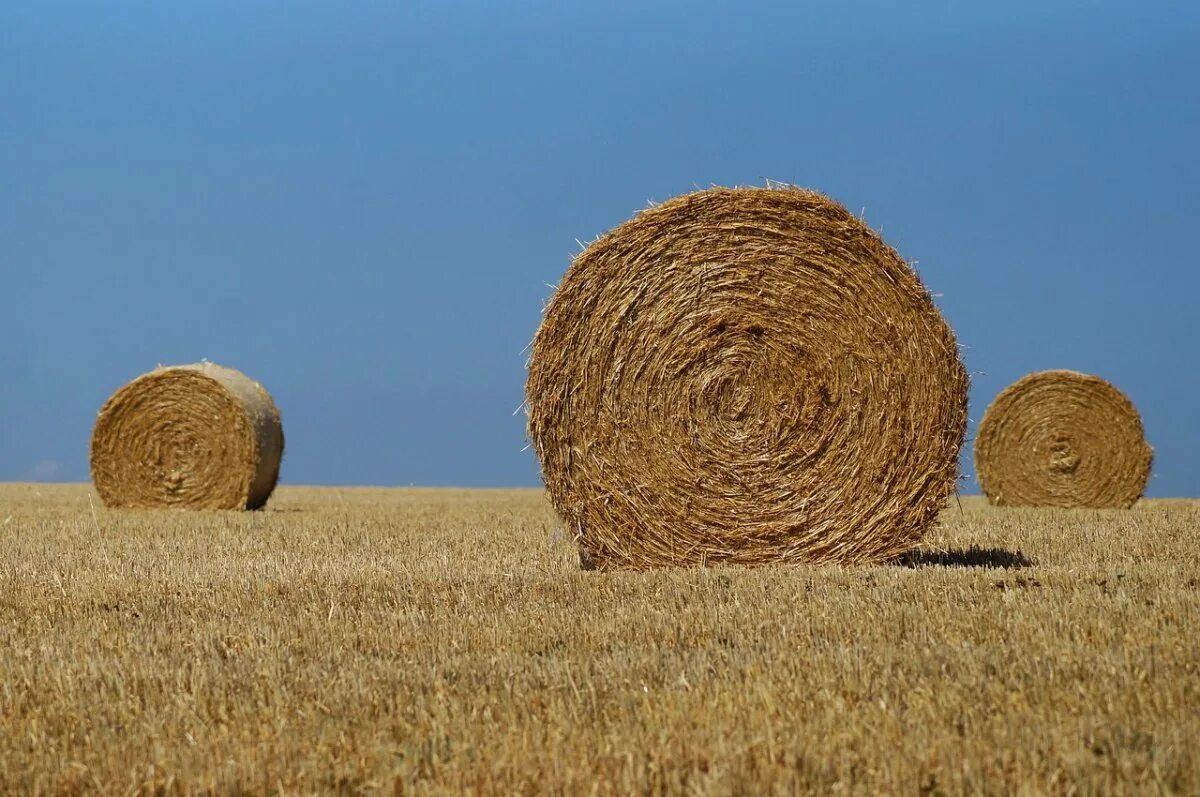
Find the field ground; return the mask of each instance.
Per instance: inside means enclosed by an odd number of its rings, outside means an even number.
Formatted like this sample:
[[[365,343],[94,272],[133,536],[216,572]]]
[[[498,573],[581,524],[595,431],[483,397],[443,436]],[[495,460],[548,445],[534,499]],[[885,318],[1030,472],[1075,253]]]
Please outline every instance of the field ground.
[[[85,486],[0,485],[0,793],[151,792],[642,793],[1200,793],[1200,501],[1149,501],[1128,512],[997,510],[971,498],[947,510],[924,550],[901,564],[876,567],[677,570],[638,574],[582,573],[540,491],[487,491],[282,488],[263,513],[106,512]]]

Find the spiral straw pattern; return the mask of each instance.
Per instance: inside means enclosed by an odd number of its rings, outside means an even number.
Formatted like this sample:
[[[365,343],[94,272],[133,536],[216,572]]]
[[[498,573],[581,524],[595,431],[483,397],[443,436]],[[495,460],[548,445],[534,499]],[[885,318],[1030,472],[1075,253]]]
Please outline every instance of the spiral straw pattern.
[[[979,426],[975,447],[976,470],[983,490],[992,504],[1014,506],[1129,508],[1145,491],[1154,453],[1146,441],[1138,410],[1122,392],[1100,377],[1064,370],[1052,370],[1029,374],[1003,390],[989,406]]]
[[[711,189],[685,195],[645,211],[595,241],[576,257],[549,303],[534,341],[526,390],[529,429],[551,502],[578,542],[584,568],[626,569],[713,563],[864,562],[890,559],[916,544],[955,488],[966,421],[967,378],[952,334],[914,271],[870,229],[839,204],[813,191],[772,185],[766,188]]]
[[[265,388],[236,370],[208,363],[161,368],[139,377],[117,391],[102,407],[93,430],[90,459],[93,482],[104,504],[116,507],[211,509],[257,509],[265,504],[277,481],[284,443],[280,414]]]

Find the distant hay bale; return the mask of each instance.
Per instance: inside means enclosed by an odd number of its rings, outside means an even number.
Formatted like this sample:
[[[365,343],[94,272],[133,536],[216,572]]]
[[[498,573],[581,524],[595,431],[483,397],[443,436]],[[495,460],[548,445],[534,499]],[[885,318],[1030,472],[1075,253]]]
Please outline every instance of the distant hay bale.
[[[584,567],[623,569],[714,563],[867,562],[890,559],[915,545],[955,488],[966,422],[967,378],[951,331],[913,270],[868,227],[839,204],[812,191],[771,185],[767,188],[712,189],[684,195],[647,210],[601,237],[576,257],[550,301],[533,344],[526,389],[529,429],[551,502],[577,540]]]
[[[266,389],[238,371],[208,363],[159,368],[123,386],[103,406],[94,427],[90,455],[91,474],[96,488],[105,505],[116,507],[212,509],[255,509],[264,505],[276,485],[284,444],[280,415]]]
[[[987,409],[980,424],[975,445],[975,462],[979,481],[990,502],[997,505],[1065,507],[1131,507],[1145,491],[1154,452],[1145,439],[1142,423],[1136,408],[1124,394],[1102,378],[1067,370],[1048,370],[1027,375],[1003,390]]]

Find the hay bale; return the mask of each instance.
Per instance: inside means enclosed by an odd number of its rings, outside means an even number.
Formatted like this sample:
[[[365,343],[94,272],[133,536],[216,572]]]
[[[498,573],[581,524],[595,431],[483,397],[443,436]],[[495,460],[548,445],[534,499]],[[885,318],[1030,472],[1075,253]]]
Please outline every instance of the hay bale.
[[[1066,370],[1050,370],[1027,375],[1003,390],[987,409],[980,424],[975,445],[975,462],[979,481],[990,502],[997,505],[1068,507],[1131,507],[1144,492],[1150,472],[1154,450],[1146,442],[1140,416],[1131,401],[1113,385],[1099,377]]]
[[[583,566],[612,569],[715,563],[866,562],[893,558],[916,543],[954,490],[965,427],[968,380],[952,333],[913,270],[869,228],[839,204],[811,190],[773,187],[699,190],[647,210],[596,240],[575,258],[547,307],[533,344],[526,389],[529,431],[551,502],[578,542]]]
[[[238,371],[208,363],[160,368],[139,377],[117,391],[101,409],[92,434],[90,461],[93,482],[104,504],[114,507],[213,509],[257,509],[265,504],[277,481],[284,444],[280,415],[266,389]]]

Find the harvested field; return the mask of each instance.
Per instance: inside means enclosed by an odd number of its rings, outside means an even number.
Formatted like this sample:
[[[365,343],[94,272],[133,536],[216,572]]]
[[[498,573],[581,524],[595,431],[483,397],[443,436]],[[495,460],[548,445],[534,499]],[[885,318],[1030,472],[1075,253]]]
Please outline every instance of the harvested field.
[[[262,513],[110,511],[84,486],[5,485],[0,497],[0,793],[395,791],[399,793],[725,793],[1200,792],[1200,501],[1143,501],[1130,511],[999,509],[973,498],[949,510],[906,563],[869,567],[811,566],[603,573],[580,571],[574,545],[553,532],[557,522],[542,492],[280,488]]]

